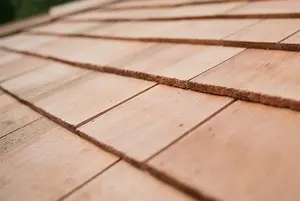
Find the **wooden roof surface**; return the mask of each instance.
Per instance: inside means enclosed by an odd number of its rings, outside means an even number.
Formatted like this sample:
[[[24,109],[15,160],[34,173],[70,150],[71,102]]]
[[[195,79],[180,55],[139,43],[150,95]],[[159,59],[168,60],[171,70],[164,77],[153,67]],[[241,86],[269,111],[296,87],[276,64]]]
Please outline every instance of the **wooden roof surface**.
[[[300,76],[300,1],[253,1],[193,0],[131,0],[106,4],[91,0],[53,8],[49,15],[55,17],[44,24],[28,28],[17,34],[0,38],[0,201],[26,200],[31,201],[133,200],[216,201],[300,201],[300,161]]]

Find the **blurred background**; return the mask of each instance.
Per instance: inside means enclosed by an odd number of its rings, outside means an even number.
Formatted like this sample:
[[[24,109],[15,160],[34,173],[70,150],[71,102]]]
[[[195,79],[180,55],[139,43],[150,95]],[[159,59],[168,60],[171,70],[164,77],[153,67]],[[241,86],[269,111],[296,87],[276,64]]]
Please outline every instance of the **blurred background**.
[[[46,13],[52,6],[72,1],[75,1],[73,0],[0,0],[1,1],[0,6],[0,24],[4,24],[10,22],[39,14]]]

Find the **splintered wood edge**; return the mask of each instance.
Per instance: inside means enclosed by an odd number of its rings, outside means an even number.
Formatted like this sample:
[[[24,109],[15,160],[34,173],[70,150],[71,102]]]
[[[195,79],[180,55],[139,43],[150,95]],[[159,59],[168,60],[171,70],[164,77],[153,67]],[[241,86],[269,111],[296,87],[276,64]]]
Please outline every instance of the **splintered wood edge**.
[[[63,127],[74,134],[75,134],[95,145],[103,150],[108,152],[122,159],[134,167],[146,172],[150,173],[153,177],[166,184],[174,188],[188,196],[189,196],[201,201],[217,201],[217,200],[192,187],[185,183],[179,181],[175,178],[160,171],[151,166],[145,161],[139,161],[133,158],[111,146],[101,142],[94,138],[81,131],[73,125],[72,125],[49,113],[48,113],[41,108],[28,101],[5,89],[0,86],[0,90],[2,90],[6,93],[18,100],[20,102],[26,105],[35,111],[52,121]],[[222,110],[217,111],[221,112]]]
[[[211,85],[202,83],[195,82],[188,80],[182,80],[175,78],[171,78],[154,74],[142,72],[131,70],[122,69],[115,67],[103,65],[94,65],[86,63],[75,62],[67,60],[60,59],[55,57],[41,55],[25,51],[14,50],[9,48],[1,48],[1,49],[12,52],[17,53],[33,56],[58,62],[75,66],[82,68],[87,69],[93,70],[101,72],[114,74],[123,76],[135,78],[143,80],[155,82],[159,84],[200,92],[205,93],[222,96],[230,97],[236,99],[273,106],[275,107],[286,108],[293,110],[300,111],[300,101],[286,98],[259,93],[245,90],[241,90],[233,88],[229,88],[224,86]]]
[[[238,41],[223,39],[199,39],[177,38],[172,38],[154,37],[156,38],[148,37],[123,37],[104,35],[80,34],[71,33],[69,34],[53,33],[38,31],[33,31],[31,32],[26,32],[26,34],[31,35],[37,35],[52,36],[66,38],[88,38],[93,39],[110,40],[129,41],[148,42],[163,43],[180,44],[203,45],[211,45],[229,47],[240,47],[247,48],[264,49],[273,50],[294,51],[300,51],[300,44],[291,44],[276,42],[265,42],[243,41]]]

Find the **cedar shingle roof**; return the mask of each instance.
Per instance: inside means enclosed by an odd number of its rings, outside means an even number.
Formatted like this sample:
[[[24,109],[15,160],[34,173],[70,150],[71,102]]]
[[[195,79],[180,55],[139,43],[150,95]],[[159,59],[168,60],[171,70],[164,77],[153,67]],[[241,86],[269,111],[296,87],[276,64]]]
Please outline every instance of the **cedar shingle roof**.
[[[0,39],[0,200],[60,201],[89,200],[146,200],[261,201],[292,201],[300,199],[299,188],[300,182],[299,174],[300,132],[300,1],[266,1],[258,2],[211,0],[133,0],[113,2],[90,0],[86,2],[73,3],[54,8],[50,12],[51,19],[45,24],[31,27],[20,32]]]

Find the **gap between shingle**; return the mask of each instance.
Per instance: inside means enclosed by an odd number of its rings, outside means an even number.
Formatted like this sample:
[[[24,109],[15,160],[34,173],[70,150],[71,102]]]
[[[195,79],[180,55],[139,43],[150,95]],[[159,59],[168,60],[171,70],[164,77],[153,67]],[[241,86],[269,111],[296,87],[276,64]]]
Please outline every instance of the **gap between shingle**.
[[[238,100],[236,99],[234,99],[219,109],[202,121],[200,122],[196,125],[187,131],[182,135],[174,140],[174,141],[170,143],[166,146],[157,152],[155,153],[144,161],[146,163],[147,163],[152,159],[158,155],[163,152],[170,147],[182,139],[186,136],[188,135],[196,129],[207,122],[214,117],[223,111],[235,102]],[[156,172],[156,174],[162,174],[157,172]]]
[[[123,17],[125,18],[97,18],[91,17],[93,18],[79,19],[74,19],[70,18],[68,19],[64,19],[65,22],[71,22],[75,23],[82,22],[161,22],[187,20],[191,20],[212,19],[222,19],[226,20],[235,19],[285,19],[298,18],[300,17],[300,13],[280,13],[276,14],[218,14],[204,15],[192,16],[160,17],[151,17],[141,18],[135,17],[129,18]]]
[[[96,71],[124,76],[129,77],[155,82],[159,84],[190,90],[205,93],[222,96],[225,96],[240,100],[258,103],[282,108],[286,108],[298,111],[300,111],[300,101],[291,99],[254,92],[221,86],[200,83],[161,76],[148,73],[130,70],[122,69],[110,66],[95,65],[84,63],[74,62],[53,57],[49,56],[45,56],[34,53],[23,51],[15,50],[8,48],[1,48],[4,50],[11,52],[34,56],[41,58],[47,59],[58,62],[75,66],[86,69],[90,69]]]
[[[122,152],[118,150],[113,147],[103,143],[93,138],[78,130],[73,126],[67,123],[51,114],[46,112],[42,109],[36,106],[32,103],[20,97],[1,87],[0,87],[3,91],[19,101],[20,102],[26,105],[35,111],[41,114],[50,120],[54,122],[68,130],[73,133],[76,134],[84,139],[106,151],[122,159],[134,167],[139,169],[150,173],[153,177],[166,184],[178,190],[183,193],[196,199],[200,201],[219,201],[207,195],[192,187],[178,181],[174,178],[163,173],[153,168],[144,162],[138,161],[128,156]]]
[[[95,115],[81,122],[75,126],[77,128],[91,121],[107,112],[121,105],[126,102],[131,100],[132,99],[149,90],[153,88],[158,85],[157,83],[143,90],[128,98],[111,107],[110,107]]]
[[[12,133],[17,131],[29,125],[30,124],[31,124],[41,119],[42,118],[44,117],[42,116],[26,124],[21,126],[21,127],[15,129],[4,135],[0,137],[0,140],[5,137],[11,134]]]
[[[114,162],[98,173],[88,179],[81,184],[76,187],[58,199],[55,201],[62,201],[70,196],[74,193],[79,190],[84,186],[90,182],[95,179],[103,173],[105,172],[110,168],[119,163],[122,159],[120,158],[118,159]]]
[[[225,39],[231,35],[226,36],[224,39],[216,40],[218,39],[193,39],[165,38],[159,37],[155,38],[147,37],[121,37],[117,36],[99,35],[85,34],[87,33],[77,34],[64,34],[44,32],[26,32],[27,34],[32,35],[37,35],[52,36],[66,38],[80,38],[99,39],[103,40],[122,41],[135,41],[148,43],[149,42],[161,43],[178,44],[204,45],[211,45],[229,47],[236,47],[251,48],[258,49],[277,50],[290,51],[294,51],[298,52],[300,49],[300,44],[293,46],[287,46],[279,45],[275,42],[264,42],[242,41],[235,41]],[[250,25],[254,25],[255,23]],[[246,28],[250,26],[244,27]],[[2,47],[2,49],[4,48],[6,47]]]

